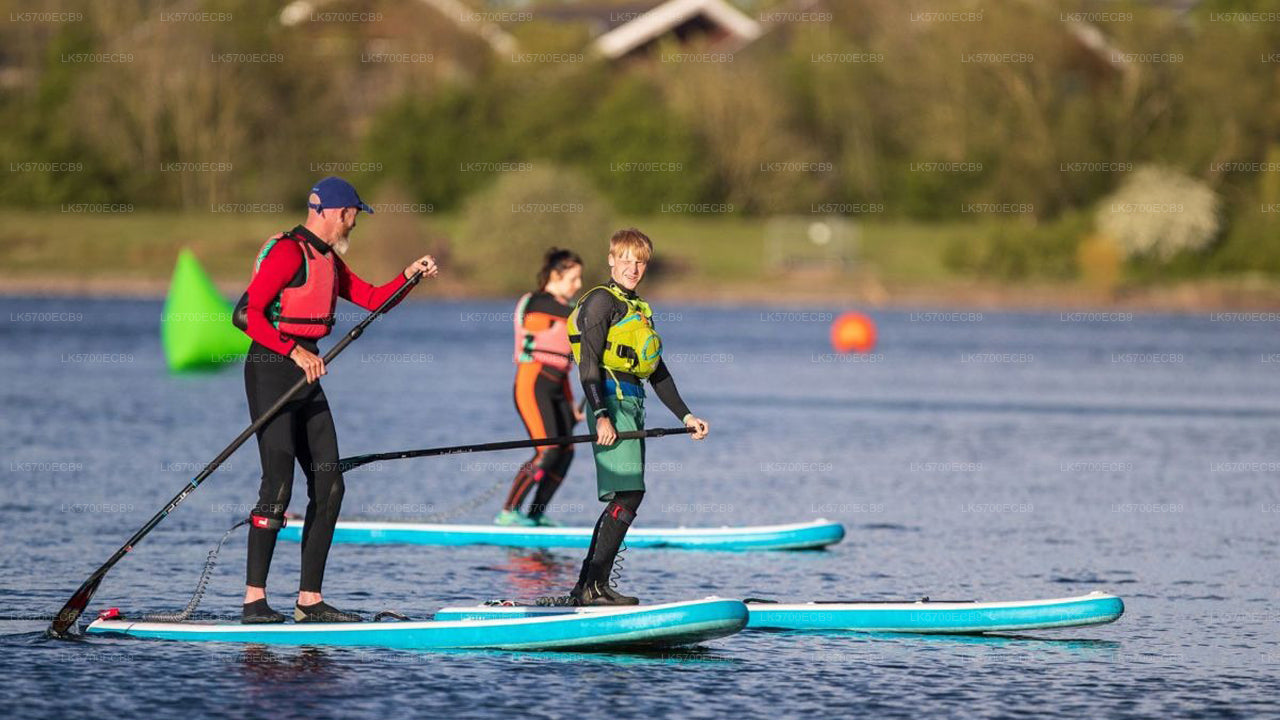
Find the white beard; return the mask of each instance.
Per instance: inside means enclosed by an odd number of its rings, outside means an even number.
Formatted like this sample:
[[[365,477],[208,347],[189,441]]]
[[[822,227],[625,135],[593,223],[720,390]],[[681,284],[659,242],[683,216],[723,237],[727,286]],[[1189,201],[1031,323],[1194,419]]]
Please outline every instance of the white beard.
[[[345,254],[349,248],[349,238],[345,236],[335,242],[332,247],[337,254],[341,256]]]

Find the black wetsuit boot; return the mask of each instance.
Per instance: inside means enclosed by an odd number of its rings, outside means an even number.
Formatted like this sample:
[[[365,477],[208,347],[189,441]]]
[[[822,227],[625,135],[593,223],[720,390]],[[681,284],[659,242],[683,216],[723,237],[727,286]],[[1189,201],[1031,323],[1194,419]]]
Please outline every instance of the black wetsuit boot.
[[[311,605],[295,605],[294,617],[296,622],[300,623],[309,622],[332,623],[362,622],[363,618],[357,614],[339,610],[322,601]]]
[[[282,623],[286,621],[286,616],[270,608],[265,598],[249,603],[242,604],[242,624],[269,624]]]
[[[610,586],[610,578],[617,555],[629,527],[635,516],[635,510],[643,496],[643,492],[623,492],[607,505],[596,525],[590,547],[582,566],[579,581],[569,595],[576,605],[632,605],[639,604],[638,598],[620,594]]]

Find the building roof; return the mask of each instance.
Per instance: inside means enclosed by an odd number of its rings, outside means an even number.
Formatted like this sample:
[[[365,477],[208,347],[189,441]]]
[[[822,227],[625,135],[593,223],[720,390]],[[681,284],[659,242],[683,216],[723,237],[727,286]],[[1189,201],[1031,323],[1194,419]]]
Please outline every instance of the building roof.
[[[711,28],[727,39],[727,44],[740,47],[758,38],[762,33],[761,24],[740,11],[724,0],[668,0],[599,36],[592,45],[596,50],[609,59],[621,58],[656,41],[663,36],[690,26],[703,26]]]

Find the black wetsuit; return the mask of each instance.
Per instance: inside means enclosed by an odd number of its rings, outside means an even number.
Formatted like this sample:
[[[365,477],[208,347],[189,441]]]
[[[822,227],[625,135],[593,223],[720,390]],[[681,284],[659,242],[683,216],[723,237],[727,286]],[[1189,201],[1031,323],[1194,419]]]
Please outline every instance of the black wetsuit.
[[[579,303],[577,327],[581,334],[579,373],[587,403],[591,410],[590,419],[599,417],[608,413],[604,402],[606,374],[601,364],[601,357],[610,328],[631,312],[628,306],[610,293],[601,291],[587,293]],[[579,594],[589,583],[596,582],[607,585],[615,560],[628,529],[644,497],[644,491],[622,491],[615,494],[598,519],[587,555],[583,562],[575,594]],[[647,380],[665,406],[681,419],[691,412],[680,396],[673,379],[664,361],[660,360],[654,372]],[[641,386],[641,379],[632,374],[614,370],[612,375],[620,382]],[[636,292],[628,291],[610,280],[609,285],[619,290],[627,297],[636,297]],[[594,432],[595,421],[591,419],[589,429]]]
[[[301,466],[307,481],[308,503],[306,509],[299,590],[310,592],[321,592],[327,558],[345,489],[342,473],[338,469],[339,453],[335,427],[326,397],[319,383],[310,384],[299,399],[290,403],[256,434],[263,472],[258,501],[252,515],[281,521],[290,502],[295,461]],[[291,359],[254,342],[249,350],[245,367],[245,384],[251,418],[259,417],[305,374]],[[277,535],[276,529],[255,526],[250,528],[247,564],[247,585],[265,587]],[[299,340],[300,345],[318,355],[315,342]]]
[[[325,567],[344,493],[344,479],[338,467],[339,453],[334,422],[323,390],[318,381],[310,385],[256,433],[262,469],[258,501],[252,512],[247,554],[246,585],[265,588],[277,534],[291,498],[295,461],[301,466],[307,480],[308,502],[303,533],[300,591],[321,593]],[[251,419],[256,419],[306,375],[289,356],[295,344],[319,355],[316,340],[295,337],[278,330],[267,316],[267,309],[286,287],[300,287],[307,278],[299,242],[283,241],[275,243],[262,259],[248,288],[247,332],[253,340],[245,363],[245,385]],[[407,282],[402,273],[380,287],[368,284],[349,269],[341,259],[334,256],[336,295],[372,311],[393,296]],[[334,250],[302,225],[290,231],[316,252],[327,255]]]

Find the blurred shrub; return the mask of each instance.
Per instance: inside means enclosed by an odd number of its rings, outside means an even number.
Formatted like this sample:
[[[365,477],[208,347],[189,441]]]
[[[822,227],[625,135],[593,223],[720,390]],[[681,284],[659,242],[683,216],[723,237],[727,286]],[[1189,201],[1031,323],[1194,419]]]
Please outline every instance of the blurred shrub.
[[[656,213],[663,203],[707,201],[712,167],[696,133],[666,107],[655,85],[639,76],[612,76],[597,64],[527,78],[511,70],[466,87],[454,86],[429,98],[407,97],[380,114],[367,141],[370,156],[385,158],[390,177],[408,186],[418,199],[445,211],[459,206],[467,196],[489,184],[496,175],[488,168],[501,163],[528,163],[545,158],[558,164],[581,169],[623,212]]]
[[[1233,204],[1235,210],[1230,216],[1222,241],[1214,250],[1204,268],[1209,271],[1240,273],[1250,271],[1257,271],[1280,275],[1280,172],[1258,173],[1255,191],[1240,193]],[[1280,143],[1270,143],[1265,155],[1266,162],[1280,166]]]
[[[1222,242],[1216,247],[1207,262],[1202,264],[1203,270],[1235,273],[1256,271],[1280,275],[1280,211],[1261,212],[1263,204],[1252,198],[1240,201],[1240,209],[1233,217],[1223,236]]]
[[[660,80],[666,99],[675,114],[695,129],[706,150],[715,181],[724,189],[724,200],[740,213],[767,214],[810,211],[810,204],[832,197],[828,187],[836,181],[836,160],[798,128],[796,114],[802,111],[781,80],[773,76],[773,60],[764,48],[757,54],[734,55],[734,62],[684,65],[670,62],[660,69]],[[672,53],[682,49],[664,44],[659,52]]]
[[[468,268],[478,286],[493,292],[515,293],[532,290],[544,252],[551,246],[574,248],[587,259],[583,248],[600,246],[611,234],[612,211],[606,199],[578,172],[538,162],[530,171],[504,173],[493,185],[469,199],[465,205],[460,245],[467,249]]]
[[[1093,234],[1082,239],[1077,248],[1077,260],[1080,278],[1087,285],[1102,292],[1111,292],[1120,284],[1124,269],[1123,254],[1115,241],[1105,235]]]
[[[28,95],[10,91],[0,93],[0,158],[11,171],[14,163],[37,162],[57,163],[68,171],[36,172],[11,175],[0,187],[0,204],[11,206],[56,206],[61,203],[100,202],[128,202],[131,196],[120,187],[120,178],[106,170],[97,146],[85,140],[68,119],[79,113],[73,101],[84,72],[74,64],[53,61],[65,54],[92,52],[96,46],[88,23],[64,23],[53,32],[46,47],[40,48],[30,33],[6,36],[0,43],[8,60],[31,66],[46,62]],[[10,27],[20,27],[22,23],[10,23]]]
[[[387,176],[404,185],[416,201],[431,203],[438,210],[452,210],[469,194],[477,190],[492,178],[491,173],[471,171],[471,168],[513,161],[517,155],[501,132],[503,112],[499,98],[479,88],[453,87],[443,89],[431,97],[407,96],[378,116],[366,142],[370,156],[383,158]]]
[[[1204,183],[1173,169],[1154,166],[1144,166],[1137,169],[1117,190],[1102,201],[1095,214],[1098,230],[1115,239],[1126,256],[1132,259],[1149,259],[1163,262],[1180,253],[1205,250],[1220,233],[1219,202],[1216,193]]]
[[[366,195],[367,200],[374,203],[376,211],[372,216],[361,215],[352,248],[348,258],[363,276],[373,278],[378,282],[402,270],[411,261],[429,252],[434,254],[443,268],[450,265],[446,247],[429,240],[429,214],[418,210],[407,191],[395,184],[388,184],[379,190],[376,201]]]
[[[1071,213],[1045,224],[1003,220],[977,241],[955,239],[946,246],[943,255],[944,264],[953,271],[999,280],[1069,280],[1078,275],[1078,247],[1089,228],[1089,217],[1080,213]]]
[[[710,201],[711,163],[696,134],[682,119],[667,111],[657,88],[642,78],[633,76],[618,80],[601,99],[582,130],[586,145],[586,169],[619,210],[628,213],[653,213],[659,211],[663,203],[690,203]]]

